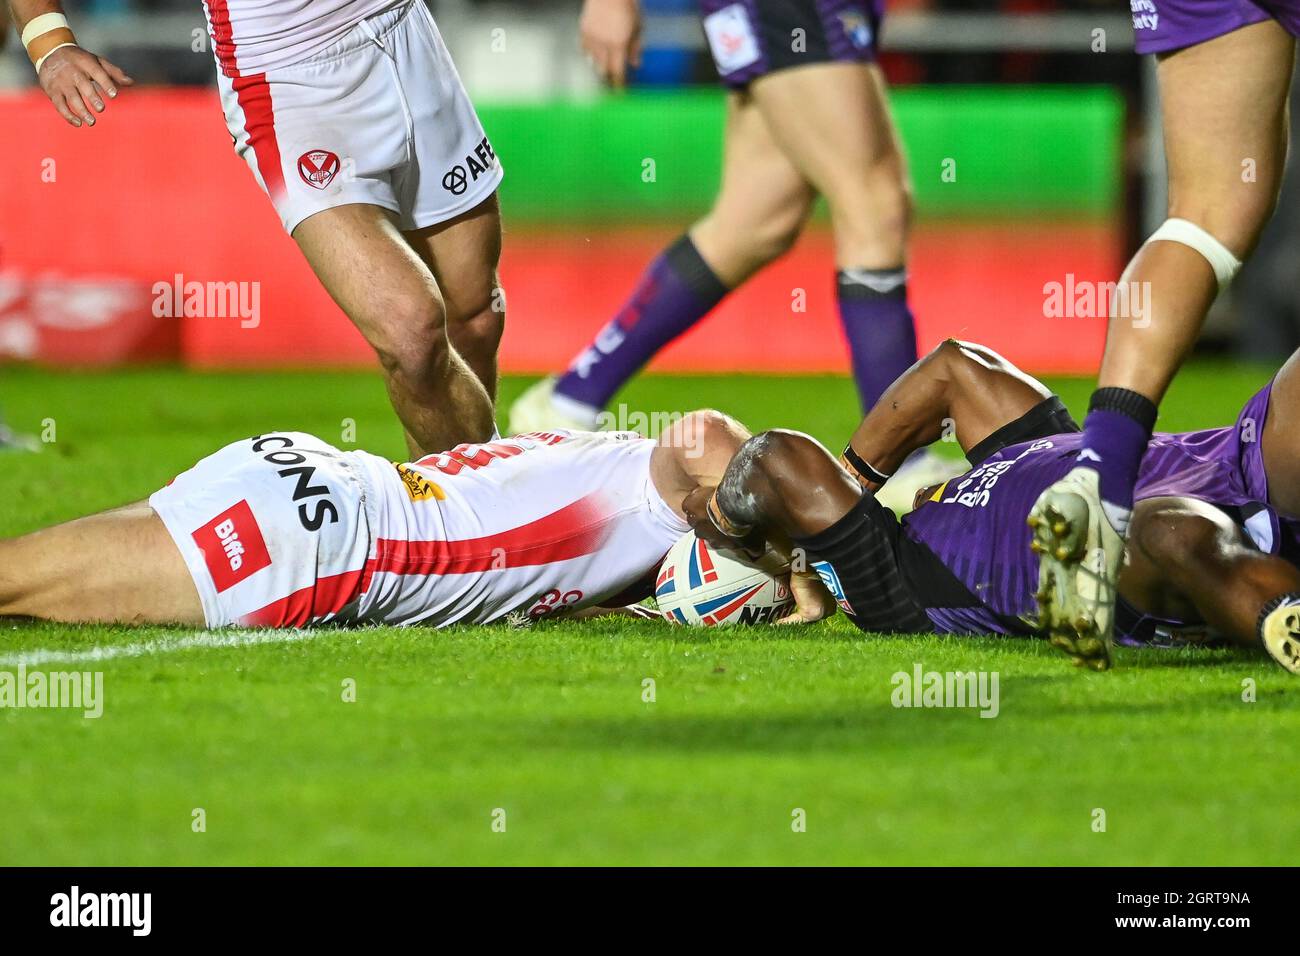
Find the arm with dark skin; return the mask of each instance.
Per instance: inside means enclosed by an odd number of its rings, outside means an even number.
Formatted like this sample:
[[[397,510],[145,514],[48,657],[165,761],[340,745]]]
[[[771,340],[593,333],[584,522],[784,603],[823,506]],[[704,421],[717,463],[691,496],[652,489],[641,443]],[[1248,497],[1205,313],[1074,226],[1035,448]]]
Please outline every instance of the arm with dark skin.
[[[883,473],[891,472],[912,452],[952,432],[965,452],[1001,427],[1023,415],[1050,394],[1046,388],[988,349],[948,339],[899,378],[867,415],[849,443],[856,453]],[[703,501],[695,500],[695,510],[716,536],[715,522],[735,539],[778,531],[788,536],[806,536],[824,530],[850,510],[864,487],[872,491],[877,486],[837,461],[815,440],[796,432],[776,430],[758,435],[744,443],[731,460],[718,487],[718,500],[712,522],[704,512]]]
[[[869,412],[851,438],[849,445],[863,461],[884,475],[891,475],[911,453],[943,438],[954,438],[966,452],[1005,424],[1019,418],[1051,394],[1046,387],[991,350],[979,345],[948,339],[896,380]],[[844,462],[867,490],[876,491],[880,485]]]
[[[1189,498],[1163,498],[1141,501],[1136,508],[1129,540],[1129,560],[1120,579],[1121,594],[1140,611],[1159,616],[1206,623],[1217,633],[1242,646],[1259,647],[1255,624],[1263,604],[1279,595],[1300,592],[1300,569],[1282,558],[1261,553],[1250,545],[1240,528],[1221,510]],[[813,438],[793,431],[769,431],[746,441],[731,461],[712,500],[704,487],[687,499],[685,511],[700,536],[719,544],[760,546],[763,541],[812,536],[832,526],[855,506],[868,482],[862,483]],[[867,416],[850,443],[856,452],[881,471],[890,471],[911,453],[953,428],[964,451],[971,448],[1006,423],[1020,417],[1049,394],[1044,387],[986,349],[949,340],[898,379]],[[1270,414],[1265,432],[1264,455],[1273,496],[1299,505],[1300,438],[1279,432],[1280,415]],[[1279,376],[1273,391],[1273,409],[1300,401],[1300,363],[1293,360]],[[817,604],[800,598],[803,620],[817,619]]]
[[[1142,612],[1191,622],[1202,621],[1217,634],[1240,646],[1259,648],[1256,623],[1264,604],[1279,595],[1300,592],[1300,570],[1285,559],[1258,551],[1250,544],[1241,528],[1219,509],[1198,500],[1183,498],[1158,498],[1141,501],[1135,510],[1129,538],[1129,559],[1119,581],[1120,594]]]
[[[769,544],[781,554],[792,555],[791,538],[813,535],[835,523],[853,508],[863,494],[862,488],[822,445],[803,433],[775,429],[746,440],[732,459],[716,488],[701,486],[687,496],[682,507],[697,535],[715,546],[746,549],[752,554],[763,551]],[[833,613],[836,605],[811,571],[793,554],[790,583],[797,602],[796,611],[780,623],[812,622]]]
[[[878,486],[835,457],[811,437],[797,432],[773,429],[748,440],[737,450],[712,497],[706,487],[687,497],[684,508],[698,535],[716,545],[759,549],[769,543],[788,552],[791,539],[815,535],[834,525],[857,504],[864,490],[874,491]],[[952,432],[965,452],[1004,425],[1027,412],[1050,394],[1046,388],[994,353],[977,345],[947,340],[910,369],[887,390],[856,431],[850,446],[880,472],[889,473],[914,451]],[[792,581],[799,605],[795,620],[815,620],[834,610],[812,574],[796,566]]]
[[[1282,595],[1300,593],[1300,569],[1281,557],[1265,554],[1252,547],[1242,529],[1217,508],[1188,498],[1159,498],[1138,503],[1129,535],[1129,562],[1120,579],[1120,593],[1141,610],[1186,620],[1200,619],[1217,633],[1241,646],[1260,647],[1255,625],[1265,603]],[[1284,515],[1300,515],[1300,432],[1291,426],[1300,403],[1300,355],[1293,355],[1273,380],[1266,422],[1255,422],[1266,475],[1269,503]]]

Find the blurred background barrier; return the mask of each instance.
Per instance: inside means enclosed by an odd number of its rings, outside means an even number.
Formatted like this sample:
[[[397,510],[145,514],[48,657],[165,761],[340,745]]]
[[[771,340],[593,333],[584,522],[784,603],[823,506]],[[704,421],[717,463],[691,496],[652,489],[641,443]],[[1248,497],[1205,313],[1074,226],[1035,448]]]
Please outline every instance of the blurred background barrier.
[[[72,361],[75,353],[49,350],[48,337],[14,330],[41,328],[40,299],[18,293],[34,281],[130,280],[155,290],[161,319],[180,321],[180,356],[196,366],[369,363],[369,352],[311,275],[229,143],[214,93],[192,89],[132,89],[94,131],[67,128],[38,92],[0,94],[0,128],[25,130],[0,153],[0,180],[30,185],[0,195],[0,352],[21,358]],[[1097,361],[1103,325],[1082,317],[1067,344],[1055,323],[1034,322],[1042,314],[1045,280],[1107,280],[1122,265],[1123,237],[1115,222],[1119,198],[1123,103],[1107,88],[979,88],[955,90],[900,89],[895,107],[913,166],[934,172],[916,179],[920,223],[912,261],[923,346],[948,333],[980,338],[1034,369],[1087,370]],[[581,102],[483,103],[481,116],[507,171],[502,200],[508,231],[502,271],[512,318],[501,362],[506,371],[540,373],[562,365],[629,292],[642,266],[668,238],[707,208],[718,178],[722,101],[719,91],[636,93]],[[814,227],[793,253],[728,301],[715,318],[662,356],[657,368],[679,370],[820,372],[847,367],[832,298],[830,237]],[[234,286],[257,316],[240,314],[237,303],[176,309],[174,289],[190,284]],[[955,179],[944,182],[939,173],[944,162],[955,161]]]
[[[358,337],[316,283],[230,145],[216,101],[206,27],[197,0],[101,0],[72,6],[81,39],[123,64],[141,81],[94,130],[69,130],[32,86],[31,68],[13,41],[0,61],[0,355],[55,363],[173,354],[194,366],[350,365],[372,361]],[[882,57],[911,168],[919,214],[909,268],[923,349],[947,334],[980,338],[1036,372],[1093,372],[1099,356],[1105,320],[1090,316],[1045,317],[1050,289],[1114,281],[1129,253],[1164,215],[1163,167],[1149,58],[1135,57],[1127,14],[1100,0],[890,0]],[[432,6],[506,171],[502,200],[507,233],[502,272],[511,312],[501,363],[507,372],[554,372],[617,309],[650,256],[708,207],[719,176],[722,97],[691,0],[647,0],[646,56],[631,93],[601,91],[577,48],[574,0],[521,3],[441,0]],[[830,241],[820,216],[797,247],[656,360],[658,370],[842,372],[847,362],[834,308]],[[1269,351],[1297,337],[1297,298],[1278,266],[1289,230],[1289,194],[1255,264],[1242,274],[1240,300],[1256,305],[1248,323],[1236,322],[1230,297],[1215,311],[1205,340],[1220,343],[1238,326]],[[75,347],[41,330],[66,321],[40,304],[63,282],[87,329],[121,319],[95,304],[130,282],[150,293],[152,322],[173,324],[167,333],[144,322],[111,350]],[[202,308],[186,310],[184,290],[194,284],[204,293]]]

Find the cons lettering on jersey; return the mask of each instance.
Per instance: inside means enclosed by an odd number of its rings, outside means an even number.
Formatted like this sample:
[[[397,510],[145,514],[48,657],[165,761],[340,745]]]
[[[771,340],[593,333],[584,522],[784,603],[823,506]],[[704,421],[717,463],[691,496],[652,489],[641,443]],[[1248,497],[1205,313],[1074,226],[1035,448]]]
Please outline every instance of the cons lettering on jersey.
[[[295,503],[302,502],[297,509],[300,524],[307,531],[318,532],[325,523],[333,524],[339,521],[338,508],[331,498],[329,486],[321,484],[311,484],[317,467],[308,463],[307,453],[320,454],[318,450],[297,448],[292,438],[282,433],[252,438],[252,450],[270,464],[282,467],[276,472],[280,477],[292,481],[292,499]]]
[[[200,549],[218,593],[224,592],[272,563],[260,528],[246,500],[242,500],[192,533],[192,538]]]

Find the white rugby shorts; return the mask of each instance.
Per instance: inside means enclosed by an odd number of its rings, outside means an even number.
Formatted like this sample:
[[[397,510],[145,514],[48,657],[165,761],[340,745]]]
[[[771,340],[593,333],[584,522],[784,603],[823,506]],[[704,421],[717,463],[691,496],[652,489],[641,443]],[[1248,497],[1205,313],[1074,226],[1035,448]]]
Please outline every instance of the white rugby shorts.
[[[182,554],[199,593],[207,626],[296,627],[326,621],[353,622],[359,618],[363,580],[370,551],[375,512],[352,457],[309,434],[279,431],[235,442],[202,460],[148,499]]]
[[[484,202],[501,183],[502,169],[424,1],[412,0],[360,21],[339,40],[302,62],[248,75],[240,74],[236,53],[219,53],[217,77],[227,124],[237,150],[272,201],[288,233],[316,212],[351,203],[373,204],[394,211],[402,231],[423,228],[449,220]]]

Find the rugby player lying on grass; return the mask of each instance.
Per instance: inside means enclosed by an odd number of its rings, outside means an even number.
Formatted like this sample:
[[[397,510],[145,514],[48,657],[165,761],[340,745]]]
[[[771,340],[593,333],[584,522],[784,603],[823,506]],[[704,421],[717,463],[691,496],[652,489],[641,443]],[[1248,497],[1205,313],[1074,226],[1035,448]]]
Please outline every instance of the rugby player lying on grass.
[[[694,489],[714,486],[749,432],[719,412],[687,414],[655,442],[630,433],[548,432],[458,448],[404,466],[360,451],[341,451],[308,434],[272,433],[237,442],[208,457],[145,501],[0,543],[0,614],[69,622],[169,623],[197,626],[302,626],[322,622],[445,625],[458,622],[484,623],[519,614],[532,619],[598,607],[620,607],[651,594],[655,570],[673,543],[689,529],[681,505]]]
[[[1071,469],[1081,446],[1079,428],[1049,389],[985,348],[949,340],[898,379],[855,432],[841,463],[806,434],[768,431],[745,442],[713,495],[697,490],[684,505],[699,535],[715,543],[754,546],[766,538],[798,545],[854,624],[868,632],[1045,634],[1079,663],[1103,670],[1110,665],[1112,634],[1041,619],[1062,581],[1040,579],[1035,554],[1050,529],[1026,527],[1025,515],[1040,492]],[[1221,637],[1240,645],[1263,648],[1291,673],[1300,670],[1300,519],[1300,479],[1300,434],[1284,425],[1300,416],[1300,352],[1242,410],[1234,427],[1153,437],[1142,464],[1126,565],[1120,578],[1113,638],[1136,645]],[[918,506],[899,522],[871,494],[913,450],[950,435],[961,445],[973,470],[917,495]],[[813,621],[836,607],[796,576],[793,582],[801,618]]]

